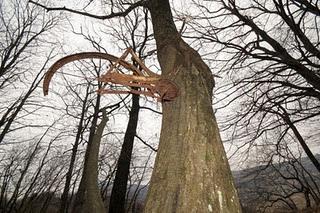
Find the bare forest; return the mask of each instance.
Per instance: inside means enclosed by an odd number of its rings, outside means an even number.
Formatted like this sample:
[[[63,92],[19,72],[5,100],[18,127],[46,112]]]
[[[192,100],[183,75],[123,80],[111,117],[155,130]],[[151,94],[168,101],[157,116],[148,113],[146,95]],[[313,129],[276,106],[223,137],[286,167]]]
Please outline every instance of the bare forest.
[[[0,213],[180,213],[195,212],[199,213],[320,212],[320,126],[320,3],[316,0],[178,0],[89,0],[69,1],[31,0],[1,0],[0,5]]]

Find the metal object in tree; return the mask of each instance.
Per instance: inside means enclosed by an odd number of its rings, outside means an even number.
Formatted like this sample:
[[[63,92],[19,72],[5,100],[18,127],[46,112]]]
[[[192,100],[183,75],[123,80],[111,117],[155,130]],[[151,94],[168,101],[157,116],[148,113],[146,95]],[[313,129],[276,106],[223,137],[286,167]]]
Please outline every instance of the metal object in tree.
[[[172,101],[178,96],[179,90],[175,83],[168,79],[165,79],[148,69],[131,48],[128,48],[120,58],[106,53],[94,52],[85,52],[69,55],[55,62],[49,69],[45,76],[43,87],[44,95],[48,95],[49,85],[51,80],[56,71],[63,66],[68,63],[83,59],[94,59],[92,58],[102,59],[110,61],[111,65],[105,74],[98,78],[98,81],[105,83],[101,89],[97,90],[98,93],[103,94],[127,94],[132,93],[156,98],[157,101]],[[131,54],[133,63],[126,62],[126,57]],[[127,72],[123,72],[121,68],[125,68]],[[120,90],[117,86],[121,85]]]

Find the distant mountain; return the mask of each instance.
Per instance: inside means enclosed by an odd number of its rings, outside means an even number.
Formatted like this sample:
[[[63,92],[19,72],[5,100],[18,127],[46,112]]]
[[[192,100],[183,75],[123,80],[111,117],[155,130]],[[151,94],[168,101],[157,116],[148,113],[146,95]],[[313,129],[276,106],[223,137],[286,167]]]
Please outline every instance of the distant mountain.
[[[249,206],[253,208],[260,206],[267,200],[276,200],[277,198],[284,197],[292,192],[293,194],[290,198],[299,208],[303,208],[305,205],[304,193],[297,193],[300,189],[304,190],[309,187],[315,189],[320,186],[320,179],[319,172],[308,158],[304,157],[297,161],[283,162],[278,164],[274,164],[270,166],[263,165],[242,170],[232,172],[234,177],[236,186],[243,206]],[[274,206],[280,209],[286,207],[286,198],[282,201],[280,201]],[[320,154],[316,154],[315,157],[320,161]],[[289,206],[292,201],[288,201]],[[273,210],[270,212],[278,212]],[[319,195],[319,192],[315,192]]]

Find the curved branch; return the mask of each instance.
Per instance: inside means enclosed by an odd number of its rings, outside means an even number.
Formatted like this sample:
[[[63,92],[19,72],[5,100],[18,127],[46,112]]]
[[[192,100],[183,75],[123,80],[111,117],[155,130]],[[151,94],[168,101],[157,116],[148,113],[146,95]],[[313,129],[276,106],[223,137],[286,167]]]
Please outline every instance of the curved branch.
[[[155,152],[159,151],[158,150],[150,145],[146,142],[140,137],[136,134],[135,137],[139,139],[140,143],[141,142],[153,151]]]
[[[128,8],[123,11],[117,12],[111,12],[110,14],[106,15],[97,15],[89,13],[76,10],[65,7],[48,7],[44,5],[39,3],[32,0],[29,0],[29,2],[38,6],[46,10],[47,12],[52,11],[65,11],[76,14],[98,19],[103,19],[101,20],[110,19],[116,17],[123,17],[127,15],[133,10],[136,8],[141,6],[144,7],[146,6],[146,0],[141,0],[135,3],[131,4]]]

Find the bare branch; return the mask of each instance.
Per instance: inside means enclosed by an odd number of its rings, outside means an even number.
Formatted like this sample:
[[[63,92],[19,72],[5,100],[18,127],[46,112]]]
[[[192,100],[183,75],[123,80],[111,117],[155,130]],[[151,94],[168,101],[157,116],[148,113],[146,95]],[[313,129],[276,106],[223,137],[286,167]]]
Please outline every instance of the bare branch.
[[[110,14],[106,15],[97,15],[89,13],[76,10],[65,7],[48,7],[44,5],[39,3],[32,0],[29,0],[29,2],[43,8],[44,9],[48,12],[53,11],[66,11],[72,13],[89,17],[102,20],[109,19],[116,17],[124,17],[130,13],[133,10],[138,7],[146,7],[146,0],[142,0],[132,4],[126,9],[124,11],[118,12],[111,12]]]

